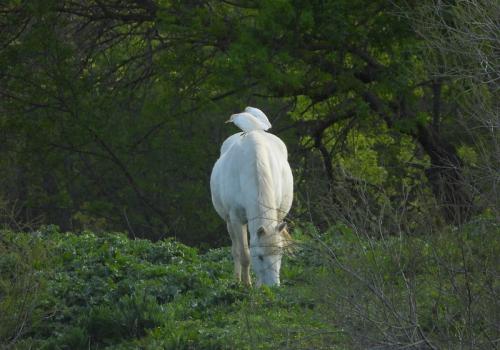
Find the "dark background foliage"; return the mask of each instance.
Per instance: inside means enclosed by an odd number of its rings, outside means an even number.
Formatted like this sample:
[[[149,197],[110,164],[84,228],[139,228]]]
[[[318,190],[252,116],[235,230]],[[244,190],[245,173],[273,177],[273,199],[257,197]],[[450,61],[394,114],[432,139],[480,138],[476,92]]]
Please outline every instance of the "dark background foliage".
[[[392,202],[413,203],[414,219],[422,215],[436,222],[459,224],[497,204],[488,195],[491,182],[472,179],[470,169],[478,165],[479,154],[493,154],[487,130],[471,128],[478,124],[470,118],[463,118],[466,98],[463,93],[473,84],[450,74],[431,38],[444,38],[460,25],[466,6],[444,5],[437,10],[451,30],[421,24],[431,18],[424,3],[375,1],[144,1],[6,1],[0,10],[0,125],[2,137],[0,147],[2,223],[22,230],[41,224],[57,224],[64,230],[126,230],[131,236],[152,238],[175,237],[186,243],[216,245],[227,242],[224,226],[211,207],[208,180],[222,141],[237,129],[222,123],[228,116],[251,104],[265,110],[273,124],[272,130],[287,143],[296,180],[296,197],[292,219],[312,215],[320,226],[343,215],[346,195],[356,203],[360,186],[367,189],[367,199],[372,205],[383,206],[379,193],[384,192]],[[491,82],[479,85],[488,106],[497,86]],[[484,45],[484,54],[493,54],[489,45]]]

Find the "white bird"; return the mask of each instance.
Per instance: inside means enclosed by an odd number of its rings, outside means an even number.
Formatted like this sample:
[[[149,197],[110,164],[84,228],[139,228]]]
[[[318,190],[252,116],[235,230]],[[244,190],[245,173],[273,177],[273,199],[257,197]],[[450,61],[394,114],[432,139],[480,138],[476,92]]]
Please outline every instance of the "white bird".
[[[227,123],[232,122],[241,129],[245,133],[256,130],[269,130],[270,126],[252,114],[247,112],[240,113],[231,115],[230,119],[225,122]]]
[[[248,106],[245,108],[245,112],[247,112],[251,114],[261,121],[261,122],[267,126],[267,129],[263,129],[266,130],[270,128],[271,128],[271,124],[268,119],[267,117],[260,109]]]

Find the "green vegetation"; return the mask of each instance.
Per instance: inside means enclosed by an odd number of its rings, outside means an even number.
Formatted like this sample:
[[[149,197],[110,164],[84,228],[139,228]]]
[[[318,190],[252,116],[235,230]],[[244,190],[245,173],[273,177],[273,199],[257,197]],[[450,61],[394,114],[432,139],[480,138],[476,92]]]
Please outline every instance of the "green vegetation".
[[[500,170],[498,23],[500,2],[491,0],[446,1],[326,0],[142,0],[118,1],[3,0],[0,7],[0,346],[7,349],[331,349],[499,349]],[[293,209],[287,217],[298,245],[283,263],[281,288],[246,289],[234,283],[225,225],[212,208],[208,179],[222,142],[237,129],[223,121],[248,105],[261,108],[272,122],[271,132],[279,136],[287,146],[295,181]]]
[[[95,234],[87,232],[78,235],[60,233],[50,228],[34,235],[3,232],[0,238],[1,305],[0,342],[9,348],[66,349],[108,348],[127,349],[139,348],[204,349],[269,348],[299,340],[311,331],[325,326],[313,319],[312,312],[295,297],[287,297],[288,290],[248,290],[233,282],[231,257],[228,249],[215,249],[200,255],[196,250],[171,240],[154,243],[146,240],[131,240],[122,234]],[[285,277],[284,283],[289,285],[293,282]]]
[[[0,222],[15,230],[55,224],[67,231],[127,231],[130,236],[154,239],[177,237],[183,244],[217,246],[228,243],[223,224],[212,209],[207,181],[223,140],[237,129],[222,122],[249,104],[265,110],[273,125],[272,131],[288,145],[291,164],[297,180],[294,214],[300,215],[307,210],[316,222],[323,224],[322,212],[310,207],[326,197],[338,207],[344,202],[333,195],[338,191],[356,191],[360,183],[368,184],[366,195],[376,202],[381,187],[393,202],[409,201],[434,220],[458,226],[477,214],[496,209],[499,196],[492,192],[499,163],[498,155],[497,110],[495,103],[497,68],[495,52],[495,0],[436,4],[426,2],[345,0],[315,1],[287,0],[189,1],[153,0],[118,2],[37,0],[26,2],[7,0],[0,7],[0,127],[3,133],[0,151]]]
[[[299,240],[294,254],[285,259],[282,275],[282,288],[247,289],[233,282],[231,257],[228,249],[213,249],[203,254],[172,240],[156,242],[129,239],[123,234],[61,233],[50,227],[34,234],[3,232],[0,237],[0,342],[8,349],[159,349],[289,349],[322,348],[334,349],[359,348],[379,343],[395,347],[411,344],[429,344],[437,348],[455,348],[470,342],[482,348],[494,340],[500,307],[497,297],[500,288],[498,256],[500,227],[483,218],[455,235],[453,240],[447,236],[374,239],[359,236],[346,226],[338,226],[323,234],[316,234],[311,226],[295,233]]]

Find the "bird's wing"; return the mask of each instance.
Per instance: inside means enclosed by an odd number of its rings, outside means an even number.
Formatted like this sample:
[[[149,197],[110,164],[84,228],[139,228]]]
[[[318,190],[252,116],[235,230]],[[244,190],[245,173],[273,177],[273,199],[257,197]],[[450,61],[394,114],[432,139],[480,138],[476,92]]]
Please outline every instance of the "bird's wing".
[[[257,118],[254,115],[247,112],[241,112],[243,113],[236,114],[234,119],[233,121],[235,125],[236,125],[245,132],[248,132],[254,130],[266,130],[268,129],[267,125]]]
[[[245,108],[245,112],[249,113],[262,122],[263,126],[264,124],[265,126],[264,130],[266,130],[272,127],[272,126],[267,117],[260,109],[248,106],[248,107]]]

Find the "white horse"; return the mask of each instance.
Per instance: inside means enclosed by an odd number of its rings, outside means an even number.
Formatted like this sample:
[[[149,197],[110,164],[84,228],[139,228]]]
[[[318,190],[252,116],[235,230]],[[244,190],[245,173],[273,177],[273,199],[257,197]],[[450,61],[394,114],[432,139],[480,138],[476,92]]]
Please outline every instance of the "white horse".
[[[257,277],[257,285],[280,285],[279,275],[283,248],[289,238],[284,220],[291,207],[293,196],[293,179],[291,170],[287,160],[287,150],[285,144],[276,136],[260,130],[254,130],[245,134],[241,133],[234,134],[223,143],[220,157],[215,164],[211,176],[210,184],[213,204],[217,212],[226,222],[232,242],[232,252],[236,279],[247,285],[251,285],[249,268],[251,262]],[[250,234],[250,249],[247,238],[247,229]]]

